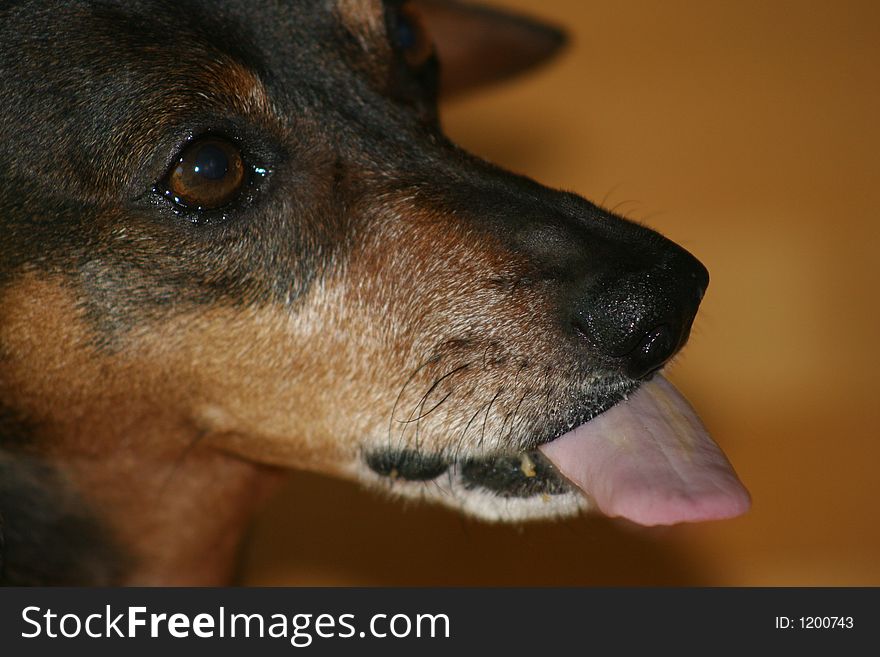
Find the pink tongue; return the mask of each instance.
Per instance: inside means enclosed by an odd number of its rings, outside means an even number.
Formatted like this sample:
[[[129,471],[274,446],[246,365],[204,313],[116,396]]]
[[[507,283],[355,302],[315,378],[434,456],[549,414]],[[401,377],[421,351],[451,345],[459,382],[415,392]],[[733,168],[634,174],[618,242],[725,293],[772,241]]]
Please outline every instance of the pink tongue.
[[[608,516],[621,516],[643,525],[661,525],[727,518],[743,514],[750,507],[750,498],[722,451],[712,440],[685,398],[663,377],[655,376],[627,399],[583,425],[540,448],[562,473],[594,500],[600,510]]]

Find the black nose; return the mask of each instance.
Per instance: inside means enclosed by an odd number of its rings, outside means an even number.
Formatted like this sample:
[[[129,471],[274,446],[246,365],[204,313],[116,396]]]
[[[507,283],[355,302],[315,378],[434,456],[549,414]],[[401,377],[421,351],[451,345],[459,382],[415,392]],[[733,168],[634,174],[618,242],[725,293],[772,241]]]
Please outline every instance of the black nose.
[[[639,270],[606,275],[590,284],[575,302],[574,326],[607,365],[618,368],[631,378],[642,378],[657,370],[672,357],[686,341],[700,302],[708,285],[709,276],[705,267],[687,251],[673,245],[667,257],[653,266]]]

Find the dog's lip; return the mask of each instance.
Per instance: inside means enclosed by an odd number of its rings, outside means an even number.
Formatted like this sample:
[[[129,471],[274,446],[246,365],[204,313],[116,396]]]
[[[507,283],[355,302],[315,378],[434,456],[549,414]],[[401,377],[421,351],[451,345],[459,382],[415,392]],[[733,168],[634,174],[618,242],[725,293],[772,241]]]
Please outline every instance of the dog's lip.
[[[566,478],[586,494],[605,515],[623,517],[643,525],[663,525],[736,517],[748,510],[751,498],[719,446],[714,442],[687,401],[664,377],[657,375],[627,398],[601,414],[557,438],[540,446],[540,450]]]

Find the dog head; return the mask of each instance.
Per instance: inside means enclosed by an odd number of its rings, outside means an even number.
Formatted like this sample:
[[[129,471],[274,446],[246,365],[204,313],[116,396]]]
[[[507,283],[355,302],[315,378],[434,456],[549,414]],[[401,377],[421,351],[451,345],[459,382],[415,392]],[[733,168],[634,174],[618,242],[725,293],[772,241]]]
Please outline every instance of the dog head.
[[[607,502],[634,479],[654,482],[636,493],[655,500],[679,486],[687,498],[699,477],[726,490],[727,508],[706,518],[740,511],[745,499],[725,458],[696,428],[676,432],[668,428],[682,419],[683,402],[653,375],[684,345],[709,277],[697,259],[659,234],[582,199],[499,169],[455,147],[440,130],[437,97],[502,77],[544,58],[562,42],[556,30],[491,11],[434,1],[326,0],[283,3],[70,0],[62,3],[15,2],[2,9],[0,44],[3,98],[0,114],[0,218],[4,235],[0,256],[2,391],[4,404],[46,441],[88,449],[94,435],[115,437],[114,449],[128,449],[126,431],[144,423],[186,429],[204,445],[251,461],[351,477],[406,496],[434,499],[492,520],[561,515]],[[656,435],[652,455],[621,427],[640,424]],[[686,476],[660,461],[669,448],[682,452],[666,462],[697,461]],[[605,438],[583,435],[608,408]],[[663,512],[657,522],[692,519]]]

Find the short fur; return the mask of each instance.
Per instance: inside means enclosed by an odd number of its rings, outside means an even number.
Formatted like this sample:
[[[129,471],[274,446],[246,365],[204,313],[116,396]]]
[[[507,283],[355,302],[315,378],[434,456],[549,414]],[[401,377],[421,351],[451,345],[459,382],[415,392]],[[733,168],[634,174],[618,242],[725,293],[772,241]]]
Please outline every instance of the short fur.
[[[673,279],[686,252],[645,227],[623,220],[573,194],[551,190],[464,153],[442,134],[435,109],[438,96],[506,76],[548,56],[561,44],[561,34],[549,27],[499,13],[435,0],[414,4],[438,30],[437,56],[413,70],[395,42],[399,3],[362,0],[267,2],[180,0],[15,0],[0,7],[0,500],[5,583],[21,584],[205,584],[229,581],[248,520],[285,470],[297,467],[355,479],[405,496],[433,499],[492,520],[566,515],[589,504],[534,453],[536,447],[617,402],[640,381],[599,350],[578,319],[597,284],[652,267]],[[155,190],[185,145],[203,134],[220,135],[238,145],[251,173],[247,188],[232,205],[202,213],[180,207]],[[454,50],[439,36],[457,24],[475,47]],[[489,44],[518,56],[473,58]]]

